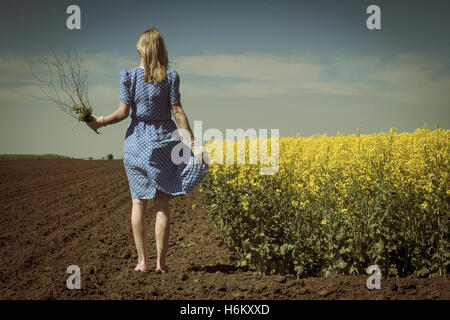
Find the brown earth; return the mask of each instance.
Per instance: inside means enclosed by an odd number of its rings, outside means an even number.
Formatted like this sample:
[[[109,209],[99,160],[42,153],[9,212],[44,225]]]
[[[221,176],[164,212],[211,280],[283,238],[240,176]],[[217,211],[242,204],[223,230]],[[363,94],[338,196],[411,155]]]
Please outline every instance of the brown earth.
[[[175,198],[170,203],[171,225],[171,241],[167,259],[170,272],[166,274],[146,273],[136,273],[133,269],[137,261],[130,221],[131,200],[122,160],[0,160],[0,167],[0,299],[450,299],[450,278],[421,279],[414,277],[381,280],[381,290],[367,290],[366,285],[367,276],[332,275],[326,278],[293,279],[282,276],[268,276],[255,274],[249,271],[234,267],[235,255],[223,243],[221,234],[212,225],[201,205],[199,193],[195,190],[188,195]],[[81,290],[69,290],[66,286],[67,275],[66,270],[69,265],[78,265],[81,269]],[[154,217],[151,201],[147,209],[150,261],[155,266]]]

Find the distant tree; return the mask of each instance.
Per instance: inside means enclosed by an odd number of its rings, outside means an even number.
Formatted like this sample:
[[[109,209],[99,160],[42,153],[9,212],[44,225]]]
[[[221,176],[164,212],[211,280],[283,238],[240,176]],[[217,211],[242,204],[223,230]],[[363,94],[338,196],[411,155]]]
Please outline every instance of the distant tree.
[[[93,160],[93,157],[90,157],[87,159],[92,160]]]
[[[108,154],[107,157],[108,160],[112,160],[113,158],[113,154]]]

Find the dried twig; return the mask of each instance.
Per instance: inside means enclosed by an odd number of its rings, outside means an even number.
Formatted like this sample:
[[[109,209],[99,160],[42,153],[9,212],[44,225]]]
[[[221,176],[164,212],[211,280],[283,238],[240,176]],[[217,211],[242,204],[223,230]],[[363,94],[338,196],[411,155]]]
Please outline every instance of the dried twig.
[[[87,122],[91,120],[92,110],[88,96],[88,79],[86,70],[83,65],[81,56],[78,52],[73,53],[68,49],[62,56],[58,56],[55,51],[51,48],[52,56],[44,58],[44,63],[47,67],[49,74],[49,80],[43,79],[35,73],[29,64],[27,70],[38,82],[46,85],[47,90],[42,90],[44,98],[35,97],[36,99],[51,101],[60,107],[63,111],[79,121]]]

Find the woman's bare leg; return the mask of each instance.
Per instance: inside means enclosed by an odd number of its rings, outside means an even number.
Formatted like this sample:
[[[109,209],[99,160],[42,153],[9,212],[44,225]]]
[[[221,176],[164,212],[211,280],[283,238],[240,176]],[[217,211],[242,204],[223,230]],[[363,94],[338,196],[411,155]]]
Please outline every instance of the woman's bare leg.
[[[168,249],[169,239],[170,226],[169,215],[169,207],[168,209],[169,196],[161,191],[157,190],[156,195],[154,199],[154,205],[156,212],[155,235],[156,240],[157,258],[157,269],[164,271],[168,271],[166,263],[166,254]]]
[[[145,217],[146,201],[139,199],[132,199],[132,214],[131,219],[133,232],[136,246],[138,255],[138,265],[145,265],[146,263],[147,242],[147,238],[145,224]]]

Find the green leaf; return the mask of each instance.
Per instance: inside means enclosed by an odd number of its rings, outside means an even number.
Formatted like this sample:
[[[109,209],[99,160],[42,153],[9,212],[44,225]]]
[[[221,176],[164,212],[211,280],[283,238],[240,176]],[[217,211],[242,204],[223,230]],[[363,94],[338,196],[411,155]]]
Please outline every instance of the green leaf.
[[[342,270],[342,269],[346,268],[347,264],[346,262],[341,259],[340,259],[338,263],[337,262],[337,267]]]
[[[295,266],[294,271],[295,271],[297,275],[301,275],[304,271],[304,267],[302,266]]]
[[[375,249],[378,250],[376,251],[380,253],[384,251],[384,244],[383,240],[379,240],[379,242],[375,244]]]

